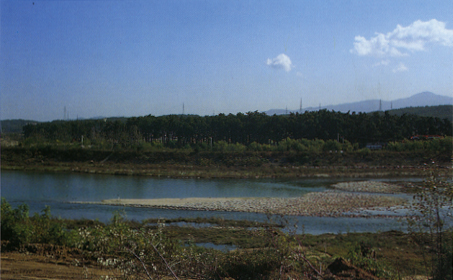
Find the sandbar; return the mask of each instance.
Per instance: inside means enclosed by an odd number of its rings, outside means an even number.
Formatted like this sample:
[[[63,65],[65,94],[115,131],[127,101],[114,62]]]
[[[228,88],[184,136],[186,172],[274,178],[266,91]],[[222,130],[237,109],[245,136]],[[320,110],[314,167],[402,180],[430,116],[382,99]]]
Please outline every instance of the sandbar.
[[[90,202],[99,204],[137,207],[158,208],[180,210],[217,211],[249,212],[264,213],[286,215],[309,216],[327,216],[334,217],[348,215],[352,212],[358,212],[357,216],[370,216],[364,213],[364,210],[373,210],[403,205],[407,202],[404,198],[384,195],[377,195],[345,192],[341,191],[330,190],[322,192],[312,192],[300,197],[280,198],[244,197],[202,197],[180,198],[142,199],[114,199],[104,200],[100,202]]]

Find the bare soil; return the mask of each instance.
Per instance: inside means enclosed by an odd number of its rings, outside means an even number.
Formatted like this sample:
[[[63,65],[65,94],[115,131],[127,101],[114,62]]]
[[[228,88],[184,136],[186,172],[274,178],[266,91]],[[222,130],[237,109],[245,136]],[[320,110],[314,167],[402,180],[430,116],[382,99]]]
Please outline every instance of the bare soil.
[[[47,252],[46,255],[14,252],[1,252],[1,279],[103,279],[100,277],[110,276],[114,275],[113,271],[110,271],[88,262],[84,262],[81,256],[64,253],[57,256],[51,252]]]

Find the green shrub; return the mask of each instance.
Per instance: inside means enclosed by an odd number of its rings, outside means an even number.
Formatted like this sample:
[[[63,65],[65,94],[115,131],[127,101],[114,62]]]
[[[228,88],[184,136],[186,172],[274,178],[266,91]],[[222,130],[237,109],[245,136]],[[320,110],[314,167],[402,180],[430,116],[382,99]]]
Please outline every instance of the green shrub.
[[[216,142],[213,147],[213,150],[219,152],[245,152],[247,148],[245,145],[238,143],[233,144],[229,144],[225,141],[221,140]]]
[[[5,200],[7,199],[2,198],[1,203],[1,228],[2,240],[9,241],[9,246],[14,247],[18,247],[22,244],[26,244],[32,241],[33,233],[33,228],[30,222],[29,215],[29,207],[25,204],[19,205],[17,209],[12,209],[11,205]]]
[[[373,256],[374,250],[366,244],[362,242],[363,243],[355,243],[352,248],[348,253],[347,257],[350,262],[356,266],[361,268],[365,270],[378,277],[384,278],[388,279],[394,277],[393,273],[387,269],[385,264],[384,264],[378,260]]]
[[[60,245],[72,246],[76,240],[75,231],[67,230],[64,223],[51,217],[49,206],[42,210],[42,214],[40,215],[36,213],[31,217],[29,215],[29,208],[27,204],[19,205],[17,209],[12,209],[11,205],[2,197],[1,208],[1,224],[2,240],[9,242],[8,247],[12,249],[17,248],[32,243],[46,243]]]
[[[444,153],[451,154],[453,150],[453,137],[446,137],[442,138],[427,140],[418,140],[414,141],[410,140],[404,140],[400,142],[389,142],[386,149],[392,151],[399,151],[397,152],[405,151],[418,152],[423,151],[427,152]]]
[[[357,153],[362,156],[367,156],[371,154],[371,150],[368,148],[364,148],[357,150]]]
[[[322,149],[324,150],[322,151],[338,151],[342,150],[342,144],[337,141],[333,140],[327,140],[324,144]]]
[[[226,141],[220,140],[222,141],[218,141],[214,143],[213,150],[215,151],[222,152],[226,151],[227,147],[228,147],[228,143]]]
[[[263,145],[260,144],[256,142],[252,142],[252,143],[248,145],[247,149],[250,151],[263,151]]]

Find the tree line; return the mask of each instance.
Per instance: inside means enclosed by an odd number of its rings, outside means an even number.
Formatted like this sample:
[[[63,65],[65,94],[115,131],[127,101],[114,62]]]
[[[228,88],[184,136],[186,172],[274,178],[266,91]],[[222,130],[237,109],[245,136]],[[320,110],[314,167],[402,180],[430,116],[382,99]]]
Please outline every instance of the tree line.
[[[130,147],[142,143],[159,143],[176,147],[203,143],[208,146],[220,142],[230,144],[240,144],[248,146],[253,143],[258,144],[275,145],[284,139],[335,140],[361,144],[372,142],[381,142],[400,141],[418,134],[429,135],[452,136],[452,122],[446,119],[405,114],[400,116],[392,115],[387,112],[383,114],[376,112],[371,114],[350,112],[345,113],[323,110],[310,112],[268,116],[257,111],[253,112],[233,114],[221,114],[213,116],[181,115],[151,116],[153,115],[112,120],[101,120],[57,121],[24,125],[23,130],[25,142],[82,142],[86,144],[98,144],[107,143],[124,147]]]

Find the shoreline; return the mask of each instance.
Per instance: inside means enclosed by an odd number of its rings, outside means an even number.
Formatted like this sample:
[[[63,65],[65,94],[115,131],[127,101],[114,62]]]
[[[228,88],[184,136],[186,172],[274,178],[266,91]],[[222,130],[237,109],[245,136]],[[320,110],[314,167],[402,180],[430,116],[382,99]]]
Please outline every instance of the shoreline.
[[[245,178],[249,179],[258,178],[312,178],[323,177],[327,178],[406,177],[427,177],[429,172],[435,169],[439,176],[451,176],[452,168],[451,155],[447,155],[424,151],[414,152],[377,151],[367,153],[353,152],[344,153],[322,152],[267,151],[255,152],[250,151],[240,152],[222,152],[204,151],[188,153],[181,150],[144,151],[128,150],[69,149],[47,146],[49,147],[19,147],[2,149],[1,158],[1,170],[16,170],[46,172],[65,172],[133,176],[145,176],[159,178]]]
[[[401,167],[376,166],[366,167],[323,166],[320,167],[306,166],[289,167],[281,166],[272,168],[272,173],[257,167],[239,168],[199,168],[195,169],[191,166],[175,165],[161,166],[117,164],[111,165],[106,164],[101,166],[88,164],[82,165],[69,163],[49,164],[20,165],[1,165],[1,170],[10,171],[32,171],[37,172],[70,173],[95,174],[125,176],[143,176],[157,178],[205,179],[211,179],[215,178],[222,179],[249,179],[272,178],[395,178],[414,177],[425,178],[432,168],[407,166]],[[452,169],[445,167],[437,170],[439,176],[443,177],[451,175]]]

